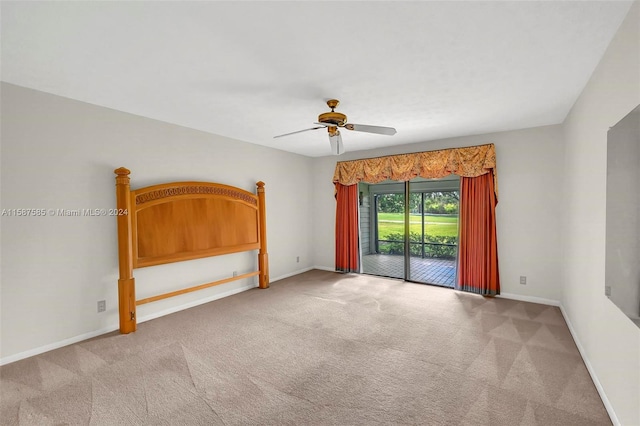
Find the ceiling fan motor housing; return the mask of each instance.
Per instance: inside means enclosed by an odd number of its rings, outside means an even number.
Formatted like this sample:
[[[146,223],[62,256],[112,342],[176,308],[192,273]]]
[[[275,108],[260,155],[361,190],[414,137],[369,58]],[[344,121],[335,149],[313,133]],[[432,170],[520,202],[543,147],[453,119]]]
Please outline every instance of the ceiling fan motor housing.
[[[332,124],[340,127],[344,126],[347,120],[346,115],[333,110],[339,105],[339,101],[335,99],[329,99],[327,102],[328,107],[331,108],[331,111],[318,115],[318,122],[328,124]]]
[[[318,122],[323,123],[331,124],[342,127],[346,123],[347,117],[346,115],[335,111],[330,111],[332,112],[328,112],[318,115]]]

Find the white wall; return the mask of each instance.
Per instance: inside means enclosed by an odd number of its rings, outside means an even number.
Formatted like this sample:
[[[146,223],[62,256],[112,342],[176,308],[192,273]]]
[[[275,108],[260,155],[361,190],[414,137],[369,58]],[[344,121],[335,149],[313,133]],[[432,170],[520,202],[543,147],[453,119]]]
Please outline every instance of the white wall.
[[[607,130],[640,103],[640,4],[636,1],[565,122],[565,213],[563,222],[565,231],[564,288],[562,303],[586,355],[620,423],[624,425],[640,425],[640,330],[604,294],[605,270],[605,255]]]
[[[335,219],[335,203],[332,180],[336,162],[353,159],[412,152],[478,145],[493,142],[496,147],[499,193],[497,212],[498,254],[502,293],[559,301],[561,297],[561,262],[562,158],[563,152],[561,126],[548,126],[531,129],[449,139],[375,150],[347,153],[339,157],[325,157],[317,159],[314,164],[314,209],[316,266],[333,270],[335,251],[334,239]],[[519,285],[520,275],[527,276],[527,285]],[[348,150],[348,138],[345,134],[345,146]]]
[[[130,168],[133,188],[174,180],[199,180],[226,183],[254,192],[257,180],[266,182],[268,241],[271,278],[275,279],[309,268],[313,265],[309,219],[312,215],[310,168],[313,159],[213,135],[3,83],[2,88],[1,208],[40,208],[51,209],[110,208],[115,206],[115,167],[124,166]],[[70,339],[117,327],[117,285],[118,273],[115,217],[8,217],[1,217],[1,342],[0,355],[5,363],[20,354]],[[241,273],[257,269],[256,254],[252,252],[135,270],[138,298],[231,276],[234,269]],[[219,294],[255,285],[253,278],[143,306],[138,311],[139,318],[150,317],[162,311],[205,300]],[[97,300],[106,300],[108,312],[97,314]]]

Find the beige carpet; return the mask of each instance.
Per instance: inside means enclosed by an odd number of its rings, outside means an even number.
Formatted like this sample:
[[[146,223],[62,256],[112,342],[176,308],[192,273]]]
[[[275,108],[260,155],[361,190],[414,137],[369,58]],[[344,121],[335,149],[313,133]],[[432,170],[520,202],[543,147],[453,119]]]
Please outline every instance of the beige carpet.
[[[253,290],[138,325],[140,330],[130,335],[110,334],[1,367],[1,425],[147,425],[325,425],[411,424],[432,425],[580,425],[611,424],[558,308],[502,299],[488,299],[447,289],[362,275],[343,275],[322,271],[313,271],[274,283],[269,290]]]

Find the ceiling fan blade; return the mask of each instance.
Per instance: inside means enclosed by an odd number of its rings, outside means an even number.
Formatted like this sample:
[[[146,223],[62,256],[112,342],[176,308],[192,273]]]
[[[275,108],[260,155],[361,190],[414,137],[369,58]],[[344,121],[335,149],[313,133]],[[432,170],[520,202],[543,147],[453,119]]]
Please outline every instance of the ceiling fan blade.
[[[344,148],[341,136],[339,131],[335,131],[337,132],[333,135],[330,135],[329,137],[331,148],[332,154],[335,155],[340,155],[344,153]]]
[[[397,133],[395,128],[390,127],[376,126],[357,124],[347,123],[344,127],[350,130],[365,132],[378,134],[389,135],[393,135]]]
[[[319,127],[315,127],[301,130],[288,133],[275,136],[274,137],[274,138],[278,138],[295,134],[304,132],[318,129],[325,128],[324,126],[317,126]]]

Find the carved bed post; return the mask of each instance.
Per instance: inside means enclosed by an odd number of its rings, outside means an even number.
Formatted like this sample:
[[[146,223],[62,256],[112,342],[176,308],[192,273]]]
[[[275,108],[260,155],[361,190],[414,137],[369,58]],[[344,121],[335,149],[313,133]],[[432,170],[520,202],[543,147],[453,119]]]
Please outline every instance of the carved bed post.
[[[259,269],[260,272],[259,277],[259,288],[269,288],[269,269],[267,247],[266,216],[266,208],[264,182],[260,181],[257,182],[258,206],[258,212],[260,220],[259,227],[260,241],[260,245],[258,257]]]
[[[116,176],[116,190],[117,206],[118,212],[126,211],[127,214],[117,215],[119,266],[118,292],[119,304],[120,332],[124,334],[130,333],[136,331],[136,313],[135,290],[135,282],[133,276],[133,264],[131,218],[130,216],[133,212],[131,208],[129,170],[123,167],[114,170]]]

